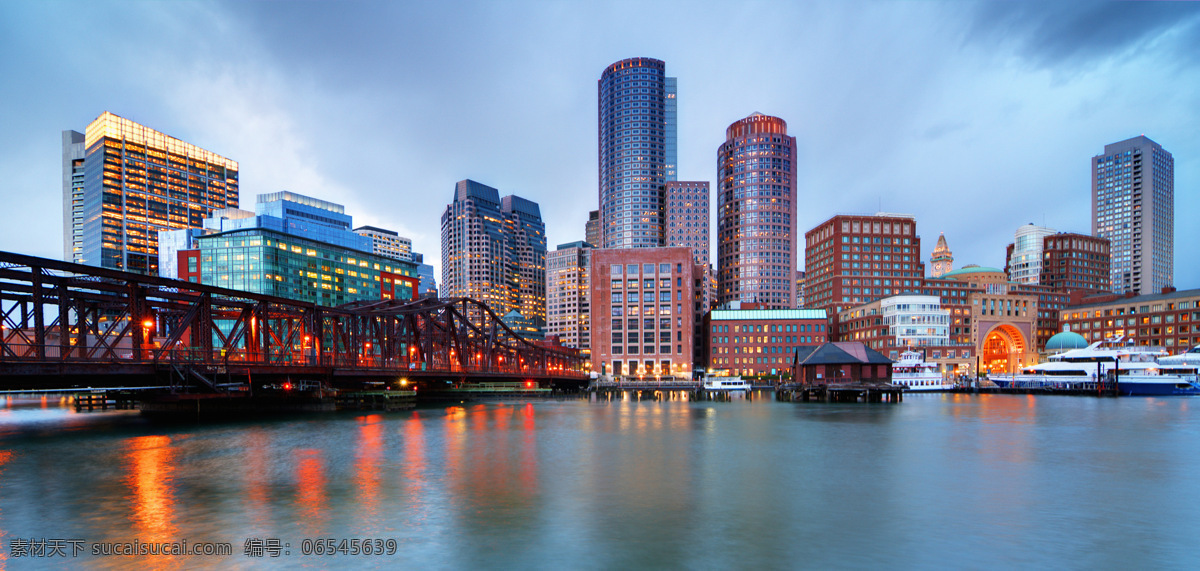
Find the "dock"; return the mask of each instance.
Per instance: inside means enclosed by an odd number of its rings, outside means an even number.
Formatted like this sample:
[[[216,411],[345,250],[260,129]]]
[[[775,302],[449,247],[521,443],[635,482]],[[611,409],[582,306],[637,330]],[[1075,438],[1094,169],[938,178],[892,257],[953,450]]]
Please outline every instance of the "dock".
[[[776,400],[787,402],[869,403],[898,403],[903,401],[904,387],[888,383],[869,383],[857,382],[855,383],[821,384],[798,383],[781,385],[776,390]]]

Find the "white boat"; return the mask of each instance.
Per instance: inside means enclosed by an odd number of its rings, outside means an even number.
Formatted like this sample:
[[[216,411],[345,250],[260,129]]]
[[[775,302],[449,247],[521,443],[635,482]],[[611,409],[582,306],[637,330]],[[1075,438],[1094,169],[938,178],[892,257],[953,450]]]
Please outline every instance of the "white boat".
[[[736,391],[743,391],[748,392],[752,390],[752,384],[748,381],[736,376],[705,376],[703,383],[703,388],[707,391],[721,391],[725,392]]]
[[[1016,375],[988,375],[989,380],[1002,388],[1057,389],[1090,390],[1099,388],[1098,384],[1115,387],[1117,394],[1137,396],[1170,395],[1200,395],[1200,380],[1196,373],[1197,365],[1187,366],[1184,358],[1174,364],[1162,348],[1122,344],[1120,338],[1094,342],[1086,348],[1069,350],[1049,357],[1046,362],[1026,368]],[[1194,363],[1200,363],[1200,354],[1193,355]]]
[[[926,363],[921,352],[908,350],[901,353],[899,360],[895,361],[892,367],[892,384],[900,385],[911,391],[943,391],[955,389],[954,382],[945,378],[937,369],[938,365],[934,363]]]

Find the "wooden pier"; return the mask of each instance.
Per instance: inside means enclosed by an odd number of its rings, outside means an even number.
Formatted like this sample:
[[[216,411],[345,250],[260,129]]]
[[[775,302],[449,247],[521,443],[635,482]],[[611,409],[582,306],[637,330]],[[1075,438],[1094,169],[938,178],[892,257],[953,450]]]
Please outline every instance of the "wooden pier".
[[[781,385],[776,391],[776,400],[787,402],[871,403],[902,403],[905,389],[901,386],[887,383],[842,383],[840,384],[793,384]]]
[[[77,413],[85,410],[91,412],[97,410],[106,411],[110,409],[119,410],[132,410],[137,408],[137,403],[133,393],[126,391],[100,391],[98,392],[78,393],[73,396],[74,407]]]

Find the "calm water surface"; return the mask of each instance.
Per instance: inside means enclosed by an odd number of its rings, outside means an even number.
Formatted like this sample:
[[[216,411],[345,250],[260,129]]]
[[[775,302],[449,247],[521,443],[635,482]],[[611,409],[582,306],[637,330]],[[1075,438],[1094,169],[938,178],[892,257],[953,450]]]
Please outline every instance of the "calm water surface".
[[[134,413],[76,413],[56,401],[0,404],[0,568],[160,568],[365,567],[589,569],[662,568],[1200,568],[1200,399],[910,395],[899,405],[780,404],[767,398],[730,402],[583,400],[458,405],[399,413],[327,415],[256,422],[166,426],[147,423]],[[12,542],[23,538],[58,538],[106,541],[230,542],[235,555],[224,557],[92,557],[41,559],[12,557]],[[394,556],[302,556],[301,545],[306,538],[395,539]],[[290,545],[290,556],[246,557],[245,541],[275,538]]]

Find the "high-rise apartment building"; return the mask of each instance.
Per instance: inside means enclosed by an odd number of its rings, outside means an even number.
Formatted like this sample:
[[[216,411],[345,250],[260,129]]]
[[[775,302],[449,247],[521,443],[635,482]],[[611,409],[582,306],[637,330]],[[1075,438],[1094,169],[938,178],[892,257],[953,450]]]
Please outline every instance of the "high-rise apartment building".
[[[600,217],[599,210],[594,210],[589,212],[589,217],[585,225],[585,242],[593,247],[600,247],[601,236]]]
[[[1055,229],[1039,226],[1030,223],[1020,227],[1015,231],[1014,242],[1007,247],[1005,270],[1011,282],[1026,284],[1039,284],[1043,265],[1043,247],[1045,237],[1056,233]]]
[[[1109,239],[1111,252],[1111,286],[1116,293],[1154,294],[1173,284],[1174,194],[1174,165],[1172,155],[1155,142],[1142,135],[1105,146],[1104,153],[1092,158],[1092,235]]]
[[[409,238],[400,236],[395,231],[369,226],[362,226],[353,230],[355,234],[371,238],[373,253],[394,259],[409,262],[413,262],[412,242]]]
[[[808,231],[805,236],[806,308],[827,309],[834,315],[848,308],[894,295],[920,293],[926,268],[920,258],[921,246],[914,217],[910,215],[879,213],[873,216],[857,215],[837,215]]]
[[[606,248],[661,247],[664,243],[664,201],[665,183],[675,178],[677,133],[675,108],[676,80],[665,76],[665,62],[650,58],[630,58],[608,65],[598,81],[599,200],[602,243],[595,246]]]
[[[592,248],[585,242],[574,242],[559,245],[556,250],[547,253],[546,286],[546,336],[557,336],[563,345],[584,350],[590,350],[590,264]]]
[[[692,249],[695,262],[705,267],[710,264],[709,219],[709,183],[705,181],[668,181],[666,185],[666,247],[687,247]]]
[[[545,231],[537,204],[516,196],[501,197],[496,189],[468,179],[456,183],[454,200],[448,205],[441,219],[442,253],[442,273],[441,296],[446,297],[468,297],[484,302],[498,316],[503,317],[515,309],[539,329],[545,324]]]
[[[772,309],[791,309],[796,307],[796,286],[794,273],[797,268],[796,219],[796,138],[788,136],[786,122],[779,118],[755,113],[728,126],[725,141],[718,150],[717,212],[717,262],[718,302],[723,304],[735,301],[758,303]]]
[[[1110,247],[1108,239],[1074,233],[1057,233],[1043,238],[1043,259],[1040,283],[1062,292],[1084,291],[1090,293],[1106,293],[1111,291]]]
[[[158,231],[188,228],[200,228],[204,219],[215,209],[237,207],[239,200],[238,163],[216,154],[105,111],[87,127],[82,137],[82,165],[79,150],[81,135],[73,130],[63,132],[64,259],[89,265],[153,275],[158,271]]]

